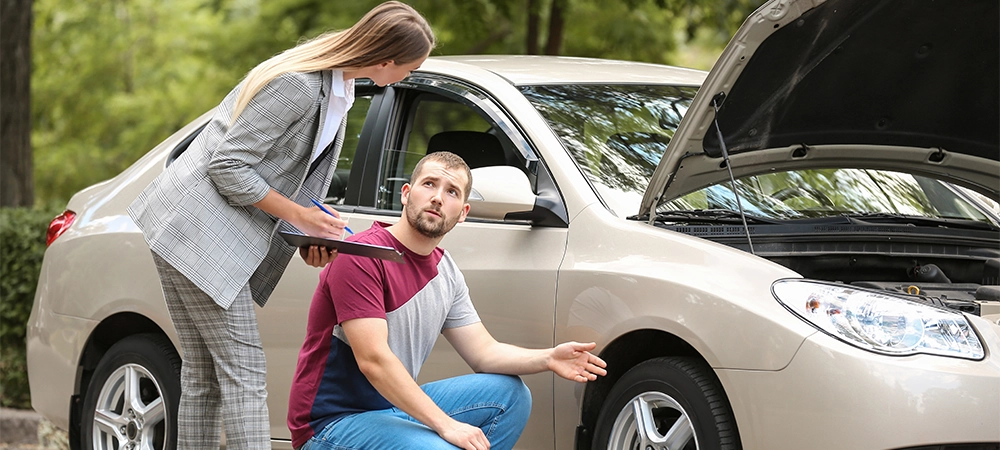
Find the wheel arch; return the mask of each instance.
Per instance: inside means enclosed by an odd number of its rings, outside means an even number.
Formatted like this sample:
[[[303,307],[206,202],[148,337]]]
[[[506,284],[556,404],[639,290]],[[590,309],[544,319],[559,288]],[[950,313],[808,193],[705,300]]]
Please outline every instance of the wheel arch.
[[[73,397],[70,403],[70,432],[69,440],[72,450],[79,450],[80,440],[83,393],[89,384],[94,371],[105,353],[116,343],[130,336],[141,334],[157,334],[167,338],[171,343],[175,352],[180,353],[173,342],[167,334],[156,322],[145,316],[134,312],[121,312],[107,317],[96,326],[88,338],[80,357],[78,365]]]
[[[599,356],[606,361],[609,369],[607,375],[587,384],[584,394],[581,410],[581,425],[577,432],[576,450],[591,450],[591,441],[601,408],[614,385],[629,370],[642,362],[655,358],[669,356],[681,356],[697,358],[708,364],[704,357],[691,345],[679,337],[666,331],[653,329],[641,329],[631,331],[616,338],[604,348]]]

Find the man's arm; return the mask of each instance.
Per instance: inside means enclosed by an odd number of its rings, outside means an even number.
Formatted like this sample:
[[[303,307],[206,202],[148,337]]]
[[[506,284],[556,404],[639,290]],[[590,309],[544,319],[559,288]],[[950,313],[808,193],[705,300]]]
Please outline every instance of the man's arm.
[[[353,351],[360,370],[376,390],[392,404],[432,429],[448,442],[461,448],[469,450],[484,450],[489,448],[489,442],[482,430],[477,427],[454,420],[438,407],[417,384],[403,365],[388,346],[388,332],[386,320],[376,318],[360,318],[345,321],[341,324]]]
[[[528,349],[496,341],[480,321],[466,326],[446,329],[442,332],[445,337],[474,371],[479,372],[519,375],[531,374],[549,370],[566,379],[578,382],[594,381],[599,376],[606,375],[606,362],[589,352],[596,347],[596,343],[586,343],[568,342],[549,349]]]

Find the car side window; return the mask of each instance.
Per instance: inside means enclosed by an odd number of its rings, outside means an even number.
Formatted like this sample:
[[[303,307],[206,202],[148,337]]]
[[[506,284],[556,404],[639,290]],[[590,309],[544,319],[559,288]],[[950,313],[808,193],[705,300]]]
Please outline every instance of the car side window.
[[[439,95],[425,93],[414,96],[406,113],[407,123],[400,128],[401,133],[383,156],[380,171],[380,185],[377,206],[381,209],[401,211],[400,192],[403,184],[407,183],[416,164],[426,154],[438,151],[450,151],[464,158],[471,168],[508,164],[507,148],[511,148],[508,138],[501,133],[497,133],[485,114],[469,106]]]
[[[372,95],[356,96],[352,108],[348,111],[347,125],[342,149],[337,161],[337,165],[325,200],[326,204],[344,204],[347,193],[349,178],[359,143],[362,130],[373,99]]]

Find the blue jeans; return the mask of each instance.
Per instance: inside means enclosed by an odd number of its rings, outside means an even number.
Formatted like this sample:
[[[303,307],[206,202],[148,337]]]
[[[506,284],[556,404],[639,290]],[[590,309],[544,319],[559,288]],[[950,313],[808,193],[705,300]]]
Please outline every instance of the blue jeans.
[[[481,428],[490,442],[492,450],[507,450],[512,448],[521,434],[530,414],[531,400],[530,392],[519,377],[493,374],[471,374],[428,383],[421,387],[443,411],[456,420]],[[354,414],[340,418],[327,426],[303,445],[300,450],[341,450],[442,449],[453,450],[457,448],[443,439],[434,431],[397,408],[392,408]]]

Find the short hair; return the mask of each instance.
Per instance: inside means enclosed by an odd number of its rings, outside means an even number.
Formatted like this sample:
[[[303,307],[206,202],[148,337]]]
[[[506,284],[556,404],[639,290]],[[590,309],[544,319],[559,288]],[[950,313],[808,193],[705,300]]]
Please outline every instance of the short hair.
[[[467,182],[464,191],[464,197],[463,201],[467,201],[472,189],[472,177],[471,170],[463,158],[451,152],[445,151],[436,151],[425,155],[415,166],[410,178],[411,185],[416,181],[423,169],[425,162],[430,161],[435,161],[441,163],[447,169],[452,169],[461,168],[467,177]]]

